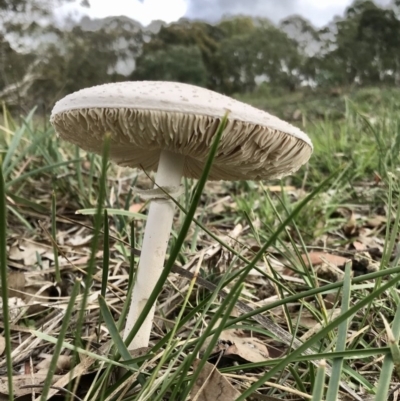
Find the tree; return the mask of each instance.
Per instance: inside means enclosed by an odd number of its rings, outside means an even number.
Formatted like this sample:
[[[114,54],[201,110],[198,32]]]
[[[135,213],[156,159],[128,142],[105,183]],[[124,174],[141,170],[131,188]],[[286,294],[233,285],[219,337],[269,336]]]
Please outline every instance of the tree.
[[[125,60],[132,60],[136,57],[141,46],[142,33],[137,28],[136,24],[129,25],[127,21],[118,24],[118,19],[111,19],[98,30],[85,30],[80,27],[76,26],[70,31],[64,31],[52,26],[47,28],[47,33],[53,35],[53,40],[42,45],[39,52],[38,63],[34,71],[39,77],[32,86],[30,93],[35,95],[35,99],[40,99],[46,108],[51,107],[55,100],[67,94],[83,88],[109,82],[127,79],[117,72],[116,68],[119,62]]]
[[[145,53],[136,60],[136,69],[130,77],[135,80],[161,80],[174,81],[193,84],[201,86],[206,86],[207,82],[207,71],[203,61],[201,53],[198,47],[193,45],[191,46],[173,45],[163,49]]]
[[[17,104],[21,106],[24,102],[28,87],[38,75],[38,71],[34,71],[40,64],[41,55],[40,48],[45,47],[40,43],[48,41],[45,37],[49,32],[49,26],[51,27],[53,8],[65,1],[75,1],[73,0],[0,0],[0,17],[1,21],[0,30],[0,91],[2,99],[13,105]]]
[[[144,43],[141,57],[147,57],[147,55],[155,52],[164,50],[173,46],[197,47],[200,52],[203,65],[205,66],[207,73],[207,78],[206,87],[215,89],[220,86],[221,78],[221,69],[215,56],[218,49],[220,40],[223,38],[223,33],[218,27],[202,22],[193,22],[183,19],[178,22],[167,26],[163,26],[158,33],[151,35],[150,40],[146,43]]]
[[[373,1],[356,0],[346,11],[344,18],[336,20],[330,27],[331,40],[326,47],[326,53],[320,58],[320,66],[321,76],[325,77],[327,83],[332,85],[369,84],[377,84],[385,82],[398,82],[400,71],[400,39],[398,33],[400,29],[400,22],[392,9],[378,7]]]
[[[255,88],[257,81],[265,80],[273,87],[282,87],[293,91],[301,80],[301,65],[302,59],[297,43],[267,20],[258,19],[255,26],[246,34],[240,34],[225,38],[220,44],[217,56],[223,68],[223,90],[228,93],[246,91],[250,91]]]

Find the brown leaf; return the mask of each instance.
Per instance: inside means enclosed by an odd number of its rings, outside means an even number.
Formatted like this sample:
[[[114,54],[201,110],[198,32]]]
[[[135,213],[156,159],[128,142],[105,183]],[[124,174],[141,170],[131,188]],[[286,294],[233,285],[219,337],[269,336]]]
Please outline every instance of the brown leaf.
[[[366,249],[365,245],[362,243],[358,241],[353,241],[352,244],[355,250],[358,251],[362,251]]]
[[[232,357],[236,359],[237,357],[244,360],[248,362],[262,362],[268,359],[269,353],[267,348],[262,341],[256,338],[252,337],[247,337],[243,338],[235,337],[231,336],[231,340],[230,340],[233,344],[226,349],[224,353],[224,356]]]
[[[2,353],[4,353],[6,344],[5,343],[5,338],[2,336],[0,336],[0,356],[4,354]]]
[[[191,391],[191,401],[234,401],[241,395],[223,375],[218,370],[215,366],[207,362],[206,362]],[[196,369],[200,362],[200,360],[196,360],[193,364],[194,368]]]
[[[22,291],[23,293],[25,289],[26,281],[25,274],[21,272],[9,272],[7,276],[8,288],[8,293],[9,297],[16,297],[23,298],[23,296]]]
[[[369,218],[364,225],[370,228],[376,228],[382,225],[387,222],[386,216],[376,215],[376,216]]]
[[[37,254],[41,255],[43,256],[48,250],[48,249],[37,244],[32,242],[25,241],[21,241],[21,242],[11,246],[8,255],[9,259],[16,261],[23,261],[24,266],[30,266],[34,265],[37,261]]]
[[[281,187],[280,185],[277,185],[273,186],[267,186],[267,189],[272,192],[280,192],[285,191],[283,192],[295,191],[296,189],[296,187],[292,186],[285,186]]]
[[[70,369],[71,365],[71,357],[69,356],[63,355],[59,355],[57,359],[55,374],[59,374]],[[37,374],[44,374],[48,372],[50,366],[52,355],[41,354],[40,356],[44,359],[35,366],[38,370]]]
[[[269,353],[267,348],[262,341],[254,337],[244,337],[242,330],[233,329],[231,330],[223,330],[219,338],[219,341],[214,348],[211,355],[216,355],[222,352],[224,357],[228,357],[241,362],[244,360],[248,362],[262,362],[269,358]],[[208,344],[207,340],[201,349],[205,349]]]
[[[377,186],[382,180],[382,178],[379,173],[375,171],[374,174],[374,182]]]
[[[47,371],[46,374],[22,375],[13,376],[13,383],[14,397],[21,397],[28,394],[32,394],[33,389],[36,393],[40,393],[40,387],[44,382],[47,376]],[[8,384],[7,377],[0,376],[0,394],[8,396]],[[55,375],[52,378],[52,385],[58,380],[59,376]]]
[[[66,242],[74,247],[82,247],[82,246],[90,244],[92,240],[93,236],[92,234],[82,235],[78,234],[80,235],[71,236]]]
[[[147,355],[151,349],[151,347],[140,347],[140,348],[133,350],[129,350],[130,354],[132,357],[133,358],[137,358],[144,355]]]
[[[296,313],[291,313],[290,316],[293,325],[295,325],[299,323],[299,325],[307,329],[312,329],[314,333],[317,325],[320,329],[322,328],[320,323],[314,316],[311,312],[303,310],[300,316],[298,312]],[[329,313],[329,321],[334,318],[338,316],[340,313],[340,309],[336,309],[332,310],[332,308]]]
[[[320,265],[324,263],[330,263],[338,267],[343,266],[351,259],[337,255],[330,254],[325,252],[309,252],[307,258],[306,254],[301,255],[303,260],[305,264],[309,267],[308,257],[311,263],[311,265],[316,266]]]
[[[9,320],[15,324],[16,320],[20,313],[22,308],[26,307],[26,304],[21,298],[17,297],[10,297],[8,298],[9,316]],[[2,311],[0,314],[1,315]]]
[[[145,203],[136,203],[132,204],[129,208],[129,212],[135,213],[139,213],[143,208],[145,205]]]
[[[346,223],[343,227],[343,231],[345,234],[348,237],[356,235],[357,231],[357,223],[355,215],[353,211],[351,211],[351,213]]]

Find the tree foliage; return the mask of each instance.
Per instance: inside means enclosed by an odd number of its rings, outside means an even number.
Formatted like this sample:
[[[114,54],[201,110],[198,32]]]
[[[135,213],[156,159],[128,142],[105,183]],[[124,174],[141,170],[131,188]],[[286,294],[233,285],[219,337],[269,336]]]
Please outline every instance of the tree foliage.
[[[207,70],[204,64],[200,50],[197,46],[193,45],[189,46],[177,45],[173,45],[165,48],[141,55],[137,60],[135,70],[131,77],[134,80],[156,80],[173,81],[193,84],[201,86],[205,86],[207,82]]]
[[[266,19],[242,16],[226,18],[215,24],[183,19],[170,25],[162,24],[160,29],[149,31],[128,18],[109,18],[84,24],[83,20],[72,27],[61,28],[51,17],[52,5],[71,0],[0,0],[0,12],[3,23],[0,29],[0,98],[11,104],[31,106],[39,102],[49,109],[57,98],[81,88],[107,82],[129,79],[138,80],[170,80],[190,83],[210,88],[228,94],[253,91],[262,81],[272,90],[297,90],[301,85],[328,86],[398,84],[400,76],[400,0],[394,0],[385,8],[370,0],[355,0],[346,10],[343,16],[337,17],[320,30],[300,16],[292,16],[275,25]],[[43,16],[46,23],[38,23],[38,15]]]

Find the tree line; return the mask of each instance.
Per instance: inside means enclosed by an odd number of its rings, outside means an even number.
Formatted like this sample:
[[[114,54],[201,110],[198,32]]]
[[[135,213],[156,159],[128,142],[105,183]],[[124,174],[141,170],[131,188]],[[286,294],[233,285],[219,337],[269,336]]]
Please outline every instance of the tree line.
[[[3,23],[0,29],[0,99],[13,106],[28,107],[39,104],[48,110],[58,98],[81,88],[103,83],[127,80],[172,80],[200,85],[229,95],[253,91],[261,84],[276,92],[295,91],[304,86],[328,88],[374,85],[397,85],[400,80],[400,0],[393,0],[389,6],[383,7],[369,0],[355,0],[342,16],[335,17],[327,26],[316,28],[305,18],[298,16],[289,17],[276,25],[267,19],[242,16],[222,19],[218,24],[183,19],[169,25],[159,22],[146,29],[127,17],[109,18],[96,22],[88,19],[62,28],[52,20],[51,8],[55,1],[41,0],[0,0],[0,11]]]

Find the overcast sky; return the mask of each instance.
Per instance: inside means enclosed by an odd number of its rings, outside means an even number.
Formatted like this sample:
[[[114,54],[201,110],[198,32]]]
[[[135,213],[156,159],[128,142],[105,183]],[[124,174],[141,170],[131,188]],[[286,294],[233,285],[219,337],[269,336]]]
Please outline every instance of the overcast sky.
[[[89,0],[90,8],[80,7],[78,2],[66,4],[56,15],[60,18],[70,13],[76,18],[85,15],[95,18],[124,15],[141,22],[143,25],[147,25],[153,20],[159,19],[167,22],[171,22],[183,17],[196,18],[211,21],[215,21],[228,14],[242,14],[266,17],[275,22],[294,14],[299,14],[305,17],[318,27],[325,25],[336,15],[342,15],[346,7],[351,4],[353,0]],[[388,4],[391,0],[376,0],[382,4]]]

